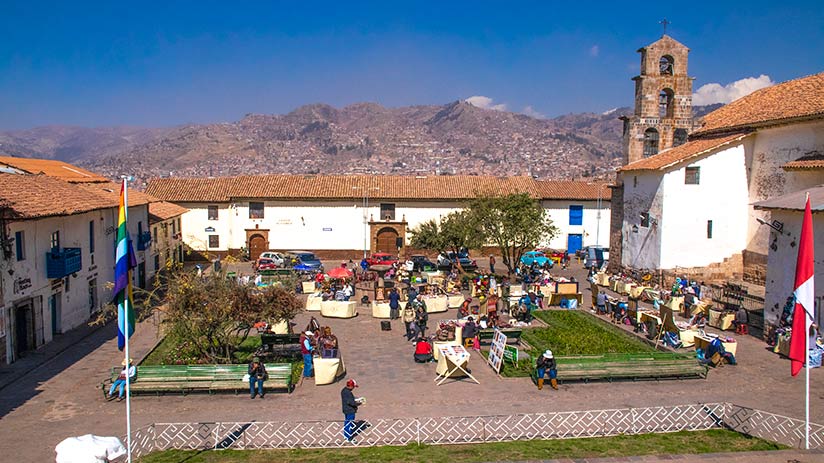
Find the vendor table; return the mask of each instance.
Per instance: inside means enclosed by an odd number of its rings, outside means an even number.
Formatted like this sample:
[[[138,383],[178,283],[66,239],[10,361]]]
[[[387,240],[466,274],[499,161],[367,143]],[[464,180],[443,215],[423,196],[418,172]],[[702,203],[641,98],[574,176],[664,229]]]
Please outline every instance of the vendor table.
[[[615,288],[615,292],[616,292],[622,295],[628,295],[630,286],[632,283],[627,282],[618,280],[616,283]]]
[[[270,331],[274,333],[275,334],[288,334],[289,325],[287,320],[280,320],[282,321],[278,322],[271,327]]]
[[[542,285],[544,286],[540,286],[540,294],[547,298],[550,298],[553,293],[554,289],[554,287],[550,285]]]
[[[306,282],[302,282],[302,292],[305,294],[310,294],[315,292],[315,282],[313,281],[310,281]]]
[[[646,290],[652,288],[645,286],[635,285],[630,288],[629,293],[629,297],[633,299],[639,299]]]
[[[372,307],[372,316],[375,318],[382,318],[386,319],[390,318],[390,307],[388,302],[382,302],[372,301],[371,305]]]
[[[659,329],[662,324],[661,318],[653,312],[647,311],[640,311],[640,315],[639,318],[641,322],[646,322],[650,320],[654,320]]]
[[[354,318],[357,314],[356,305],[356,301],[324,301],[320,303],[321,307],[321,315],[325,317],[338,318]]]
[[[307,299],[306,306],[306,311],[320,311],[321,309],[322,296],[319,294],[309,294]]]
[[[683,329],[679,328],[679,336],[682,343],[681,347],[686,348],[694,347],[695,341],[694,337],[698,335],[698,330],[690,328],[691,329]]]
[[[711,309],[709,312],[709,325],[716,328],[723,330],[727,330],[731,328],[733,324],[735,317],[735,313],[726,313],[722,311],[714,310]]]
[[[657,315],[655,311],[648,309],[634,309],[636,310],[628,309],[628,315],[634,319],[635,323],[639,323],[648,320],[645,317],[646,314],[653,316],[658,322],[660,325],[660,319]]]
[[[428,282],[429,281],[434,278],[442,278],[445,276],[443,272],[437,271],[433,271],[435,272],[421,272],[421,276],[425,278]]]
[[[552,293],[548,300],[549,301],[545,303],[549,306],[560,305],[562,299],[577,299],[579,309],[582,306],[583,302],[583,297],[581,293],[569,294],[562,294]]]
[[[465,297],[461,294],[453,294],[451,295],[447,295],[447,304],[448,308],[457,308],[461,306],[465,299]]]
[[[706,336],[698,335],[694,336],[695,347],[696,349],[700,348],[706,353],[710,343],[712,342],[713,338]],[[726,352],[728,352],[735,356],[737,351],[737,342],[721,342]]]
[[[439,360],[440,355],[439,350],[440,347],[455,346],[460,346],[463,344],[462,335],[462,326],[456,326],[455,331],[455,339],[451,341],[433,341],[433,356],[435,360]]]
[[[446,295],[439,295],[437,296],[420,296],[426,305],[426,312],[429,313],[444,312],[448,311],[448,299]]]
[[[315,378],[315,385],[324,385],[333,383],[337,377],[339,377],[345,374],[345,367],[341,358],[329,358],[313,357],[313,363]]]
[[[610,276],[605,273],[597,273],[596,276],[596,283],[600,286],[609,286],[610,282],[609,281],[609,277]]]
[[[663,305],[669,308],[676,313],[682,312],[684,297],[682,296],[674,296]]]
[[[438,348],[440,353],[436,371],[437,375],[435,380],[439,386],[448,378],[456,378],[469,377],[478,384],[480,384],[478,380],[468,372],[466,368],[470,357],[470,353],[461,346],[442,346]]]

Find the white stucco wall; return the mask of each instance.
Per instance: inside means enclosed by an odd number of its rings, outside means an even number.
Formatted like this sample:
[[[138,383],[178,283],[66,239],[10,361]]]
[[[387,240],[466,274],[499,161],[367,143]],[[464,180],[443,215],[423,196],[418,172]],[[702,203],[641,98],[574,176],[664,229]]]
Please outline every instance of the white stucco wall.
[[[112,208],[74,215],[43,218],[9,223],[10,237],[14,238],[17,231],[24,232],[24,260],[16,261],[16,245],[12,243],[10,259],[2,261],[0,272],[3,288],[4,309],[1,316],[5,316],[7,362],[12,361],[12,354],[13,308],[31,298],[42,310],[37,309],[37,346],[52,340],[52,315],[48,305],[49,298],[54,294],[60,294],[59,331],[63,332],[79,326],[89,320],[90,315],[111,300],[111,292],[106,283],[114,281],[114,267],[117,209]],[[46,271],[46,254],[51,248],[51,234],[60,230],[60,248],[81,248],[81,270],[67,278],[59,279],[48,279]],[[138,221],[143,222],[143,230],[148,230],[148,208],[144,205],[129,208],[129,230],[133,237],[137,235]],[[97,303],[92,309],[89,303],[89,282],[96,279]],[[94,221],[95,253],[90,253],[89,230],[89,221]],[[143,262],[145,252],[136,251],[138,263]],[[22,281],[29,281],[31,285],[24,289],[17,289]],[[147,264],[147,281],[153,273]],[[137,271],[133,278],[137,284]]]
[[[246,229],[256,229],[269,230],[269,249],[363,250],[365,233],[363,200],[335,201],[264,201],[264,219],[249,219],[249,201],[237,201],[233,203],[179,203],[190,210],[182,216],[182,236],[185,244],[196,250],[207,250],[208,240],[208,235],[218,235],[220,247],[208,249],[212,251],[224,251],[246,246]],[[544,206],[561,232],[549,245],[555,248],[566,249],[567,233],[582,233],[584,245],[596,244],[596,234],[602,245],[609,246],[609,201],[603,200],[601,204],[600,233],[596,233],[598,223],[596,201],[543,201]],[[366,213],[367,220],[380,220],[380,203],[395,203],[395,221],[406,220],[410,230],[428,220],[440,218],[461,209],[461,203],[450,201],[392,201],[371,198]],[[583,226],[569,226],[569,204],[584,205]],[[218,205],[218,220],[208,220],[208,205]],[[204,231],[209,227],[214,228],[212,232]],[[407,233],[407,240],[412,236]]]
[[[747,157],[748,165],[750,169],[749,202],[752,203],[772,198],[820,184],[824,183],[824,175],[821,171],[811,172],[802,172],[786,171],[781,168],[783,164],[813,153],[824,153],[824,121],[818,121],[759,130],[754,137],[751,150]],[[769,219],[768,211],[760,211],[750,208],[751,217],[747,233],[747,250],[767,255],[769,231],[766,227],[760,227],[755,218]]]
[[[661,228],[661,269],[672,269],[679,267],[701,267],[721,261],[745,249],[749,207],[746,171],[744,158],[745,153],[744,144],[736,144],[666,173],[663,182],[663,215],[659,224]],[[700,180],[698,185],[685,184],[685,167],[700,167]],[[712,238],[707,237],[707,220],[712,220]]]
[[[640,171],[634,172],[622,173],[620,177],[624,185],[624,221],[622,225],[623,245],[622,254],[622,265],[633,268],[644,269],[655,269],[660,268],[661,256],[661,237],[659,225],[652,225],[648,227],[641,226],[641,213],[648,212],[650,216],[660,221],[663,197],[663,174],[657,171]]]
[[[569,234],[582,234],[582,246],[599,245],[609,247],[609,235],[611,214],[609,198],[601,200],[600,209],[600,220],[599,217],[598,202],[589,200],[585,201],[565,200],[543,200],[542,205],[558,231],[557,235],[548,243],[541,244],[552,249],[563,250],[567,249]],[[583,206],[583,216],[582,225],[569,225],[569,209],[571,205]]]
[[[803,215],[801,211],[772,210],[771,218],[784,222],[783,234],[779,235],[774,231],[770,230],[768,234],[769,241],[775,243],[775,249],[769,249],[767,263],[766,291],[764,313],[765,323],[776,325],[780,317],[787,298],[792,295],[794,288],[795,269],[797,261],[798,245]],[[815,279],[816,317],[819,327],[824,321],[821,310],[824,303],[824,213],[813,213],[814,244],[815,256]]]

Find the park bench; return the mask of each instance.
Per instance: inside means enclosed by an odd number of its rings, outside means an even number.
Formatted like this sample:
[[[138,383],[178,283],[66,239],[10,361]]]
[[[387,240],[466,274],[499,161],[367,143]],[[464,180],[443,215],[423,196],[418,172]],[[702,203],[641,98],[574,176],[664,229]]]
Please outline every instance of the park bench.
[[[522,329],[509,329],[505,328],[500,330],[507,337],[507,341],[515,343],[519,342],[522,334]],[[494,329],[481,329],[478,333],[478,338],[481,343],[491,343],[494,337]]]
[[[578,381],[623,379],[628,380],[657,379],[707,378],[707,367],[700,364],[692,355],[668,352],[652,352],[640,354],[610,354],[583,356],[560,356],[556,358],[558,379],[562,381]],[[537,379],[533,370],[533,379]]]
[[[172,365],[136,366],[136,378],[130,385],[131,394],[150,393],[180,392],[184,394],[192,392],[206,392],[210,394],[222,392],[249,392],[249,382],[242,380],[248,371],[248,366],[244,364],[234,364],[232,365]],[[265,390],[284,389],[288,392],[292,392],[292,365],[287,363],[265,365],[269,376],[264,384]],[[100,385],[105,395],[122,370],[122,367],[113,367],[110,376]]]
[[[261,347],[257,353],[259,356],[274,357],[292,359],[296,359],[301,357],[300,339],[300,334],[283,334],[261,333]]]

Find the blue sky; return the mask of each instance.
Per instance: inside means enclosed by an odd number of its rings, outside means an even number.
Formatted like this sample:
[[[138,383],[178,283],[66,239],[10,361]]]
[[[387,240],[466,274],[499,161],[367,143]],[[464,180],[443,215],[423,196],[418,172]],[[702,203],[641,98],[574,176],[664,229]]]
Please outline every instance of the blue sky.
[[[319,102],[340,106],[367,100],[389,106],[439,104],[480,95],[512,111],[554,116],[570,112],[601,111],[632,104],[633,76],[638,73],[639,60],[636,49],[660,38],[662,17],[670,20],[669,34],[691,48],[689,73],[696,77],[695,89],[712,82],[724,86],[744,78],[766,76],[757,82],[779,82],[824,70],[824,8],[819,1],[689,2],[649,2],[650,7],[634,8],[643,2],[533,2],[508,5],[504,2],[208,2],[73,2],[45,3],[6,1],[0,19],[0,130],[52,124],[94,126],[127,125],[158,126],[238,120],[246,113],[284,113],[304,104]],[[710,92],[723,98],[727,88]]]

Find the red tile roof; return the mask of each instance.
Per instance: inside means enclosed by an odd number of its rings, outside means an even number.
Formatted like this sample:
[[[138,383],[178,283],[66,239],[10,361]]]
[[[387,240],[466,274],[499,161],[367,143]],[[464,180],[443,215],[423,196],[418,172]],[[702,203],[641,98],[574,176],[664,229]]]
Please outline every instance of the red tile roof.
[[[824,154],[813,154],[811,155],[802,157],[796,160],[783,164],[782,168],[786,170],[813,170],[824,169]]]
[[[706,134],[736,131],[745,128],[752,129],[791,122],[824,118],[824,72],[796,79],[756,91],[749,95],[732,102],[706,115],[703,120],[703,126],[691,136],[701,136]]]
[[[700,138],[695,139],[677,147],[663,151],[656,155],[633,162],[619,169],[620,172],[638,171],[647,170],[663,170],[680,162],[698,157],[719,148],[739,141],[748,136],[750,133],[736,133],[724,136]]]
[[[479,194],[495,194],[528,193],[532,198],[551,199],[595,199],[608,197],[606,184],[600,183],[546,181],[536,180],[530,177],[450,176],[358,176],[340,175],[334,176],[261,175],[211,178],[162,178],[150,180],[146,190],[148,194],[172,202],[227,202],[233,199],[361,199],[367,192],[370,198],[390,200],[464,200],[472,198]]]
[[[0,165],[5,165],[30,174],[43,174],[73,183],[102,182],[109,182],[109,180],[97,174],[61,161],[55,160],[31,158],[9,157],[0,157]]]
[[[165,201],[157,201],[149,204],[149,222],[152,224],[170,219],[181,215],[188,211],[188,209]]]

